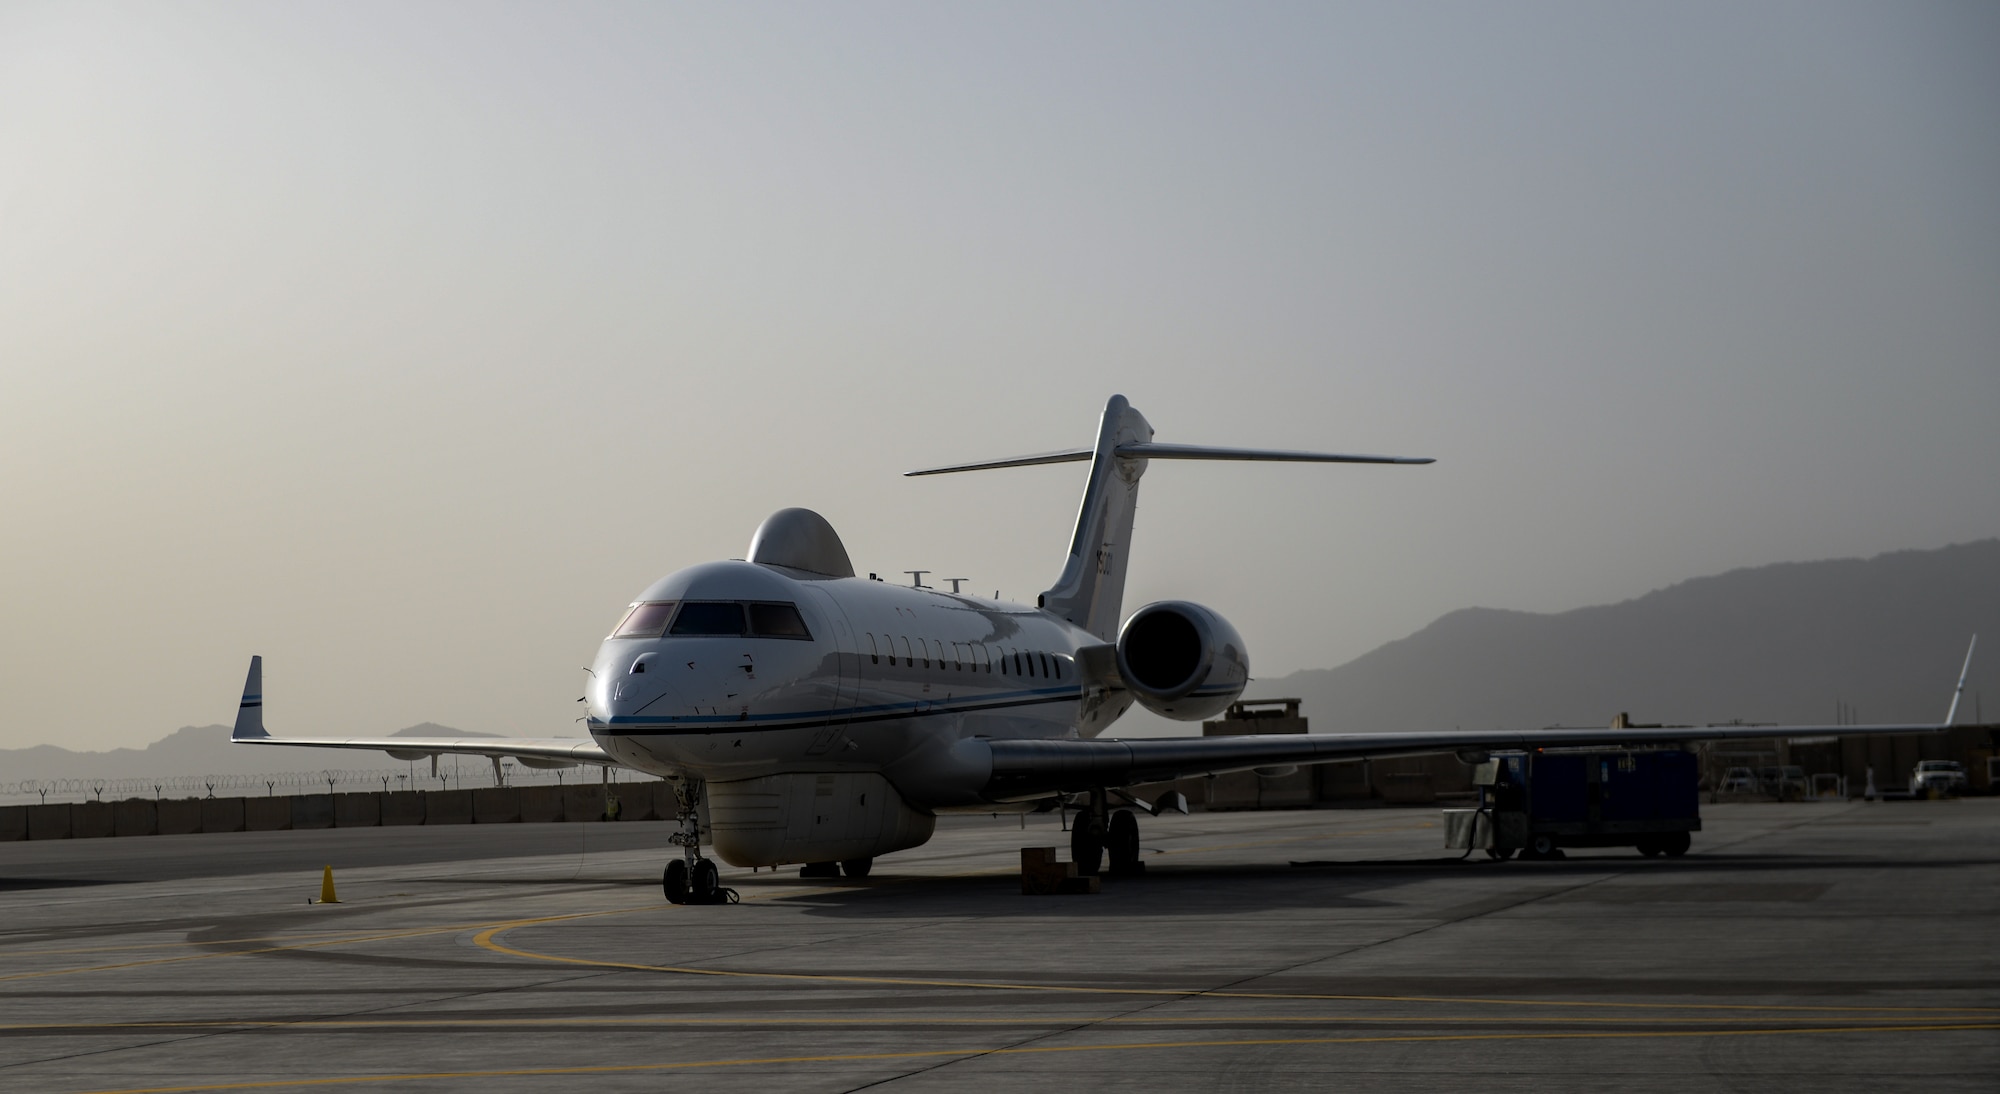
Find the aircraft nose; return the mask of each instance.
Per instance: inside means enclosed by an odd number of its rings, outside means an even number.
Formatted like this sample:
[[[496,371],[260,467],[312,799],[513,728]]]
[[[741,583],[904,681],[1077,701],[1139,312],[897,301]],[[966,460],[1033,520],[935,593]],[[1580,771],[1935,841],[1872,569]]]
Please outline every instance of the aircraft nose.
[[[642,671],[629,671],[605,679],[600,688],[595,689],[590,705],[594,719],[607,724],[615,724],[648,714],[662,714],[673,705],[671,690],[659,672]]]

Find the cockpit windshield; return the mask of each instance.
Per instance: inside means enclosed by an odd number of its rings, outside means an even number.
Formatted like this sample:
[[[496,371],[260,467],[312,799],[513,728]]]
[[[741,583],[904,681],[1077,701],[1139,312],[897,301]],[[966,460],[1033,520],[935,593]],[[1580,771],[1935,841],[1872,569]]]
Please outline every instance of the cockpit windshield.
[[[810,633],[796,606],[790,603],[774,602],[753,602],[747,605],[753,634],[760,637],[811,638]]]
[[[745,633],[743,605],[733,602],[687,602],[674,622],[671,634],[687,636],[740,636]]]
[[[613,633],[613,637],[626,638],[657,638],[664,634],[677,602],[673,601],[635,603]]]
[[[683,636],[785,638],[811,640],[812,636],[797,606],[787,602],[684,601],[654,601],[634,604],[612,634],[613,638],[658,638],[664,635]]]

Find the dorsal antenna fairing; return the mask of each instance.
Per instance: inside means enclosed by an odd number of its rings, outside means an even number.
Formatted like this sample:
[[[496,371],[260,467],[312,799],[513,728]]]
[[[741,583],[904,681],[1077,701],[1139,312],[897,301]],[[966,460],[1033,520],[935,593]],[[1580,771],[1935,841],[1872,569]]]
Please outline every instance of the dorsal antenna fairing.
[[[911,477],[980,470],[1088,461],[1091,466],[1065,567],[1054,585],[1038,598],[1038,604],[1107,642],[1115,641],[1120,620],[1139,481],[1151,459],[1166,459],[1393,464],[1430,464],[1432,458],[1306,452],[1154,443],[1151,424],[1120,394],[1108,399],[1095,447],[927,469],[906,473]]]

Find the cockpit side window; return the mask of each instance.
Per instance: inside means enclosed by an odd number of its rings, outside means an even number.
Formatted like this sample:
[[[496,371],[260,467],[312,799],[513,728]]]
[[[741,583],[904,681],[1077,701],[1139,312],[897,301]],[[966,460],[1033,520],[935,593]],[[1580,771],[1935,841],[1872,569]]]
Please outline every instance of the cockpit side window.
[[[685,602],[675,620],[670,633],[679,636],[742,636],[745,632],[743,606],[734,602]]]
[[[753,602],[748,605],[751,632],[754,636],[805,639],[810,640],[811,636],[799,611],[794,604],[775,602]]]
[[[614,630],[613,637],[626,638],[657,638],[663,634],[676,605],[676,601],[634,603],[623,619]]]

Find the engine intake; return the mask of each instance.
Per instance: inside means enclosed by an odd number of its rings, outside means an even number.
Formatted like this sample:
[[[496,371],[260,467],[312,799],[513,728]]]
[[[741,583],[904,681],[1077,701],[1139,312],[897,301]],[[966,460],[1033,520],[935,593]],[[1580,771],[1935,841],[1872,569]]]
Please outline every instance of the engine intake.
[[[1121,629],[1116,645],[1118,669],[1125,685],[1146,709],[1175,720],[1199,720],[1221,712],[1243,692],[1248,680],[1248,653],[1237,631],[1216,612],[1195,603],[1179,601],[1149,603],[1133,614]]]

